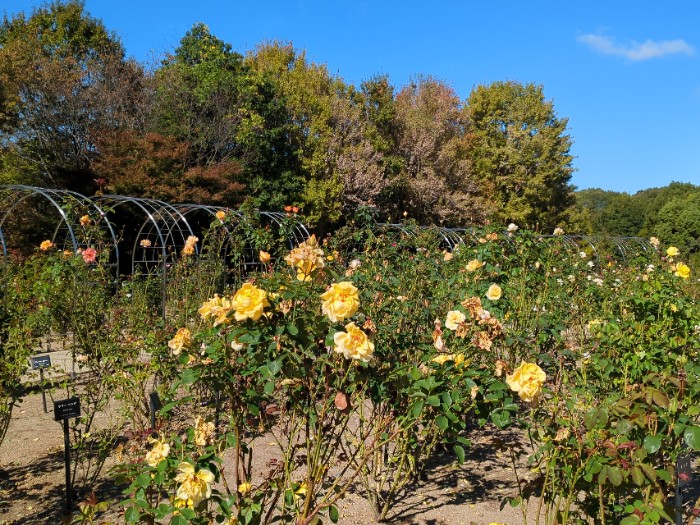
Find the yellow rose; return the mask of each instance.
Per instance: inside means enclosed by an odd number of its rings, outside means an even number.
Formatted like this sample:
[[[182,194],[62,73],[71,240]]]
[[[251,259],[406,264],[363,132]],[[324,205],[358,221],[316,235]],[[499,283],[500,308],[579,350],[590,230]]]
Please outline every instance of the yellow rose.
[[[196,446],[203,447],[212,443],[215,435],[215,427],[214,423],[205,421],[201,416],[196,416],[194,427],[195,443]]]
[[[259,260],[264,264],[266,264],[270,262],[271,258],[271,254],[265,251],[261,250],[259,252]]]
[[[674,257],[676,256],[680,253],[678,249],[679,248],[673,247],[675,246],[671,246],[666,250],[666,254],[670,257]]]
[[[205,320],[212,318],[214,319],[214,326],[228,323],[228,313],[232,310],[231,301],[226,298],[218,296],[216,293],[213,298],[202,304],[198,311],[201,317]]]
[[[189,508],[196,508],[202,500],[208,499],[211,495],[211,484],[214,482],[215,478],[212,472],[206,469],[196,470],[194,466],[187,462],[181,462],[178,468],[179,474],[174,478],[180,485],[177,491],[176,498],[183,501]]]
[[[374,349],[374,344],[370,341],[365,333],[353,323],[350,323],[345,326],[346,332],[336,332],[334,336],[335,351],[343,354],[346,358],[360,360],[368,363],[372,356]]]
[[[150,451],[146,454],[145,459],[146,463],[150,466],[156,468],[160,462],[168,456],[170,451],[170,446],[168,443],[151,438],[149,440],[153,445]]]
[[[350,317],[356,313],[359,307],[359,297],[357,288],[350,282],[342,282],[338,283],[333,283],[327,291],[319,297],[324,301],[321,308],[323,314],[327,315],[331,321],[337,322]]]
[[[466,320],[466,316],[463,312],[456,310],[452,310],[447,313],[445,324],[445,327],[453,331],[458,329],[461,323],[462,323]]]
[[[253,486],[249,483],[245,482],[238,485],[238,491],[241,495],[245,495],[251,491],[252,487]]]
[[[534,402],[540,394],[543,385],[546,380],[546,374],[537,364],[524,362],[511,374],[506,376],[506,383],[513,391],[517,392],[523,401],[528,402]]]
[[[83,215],[80,219],[79,221],[81,226],[86,227],[90,225],[91,224],[91,220],[89,216],[90,215]]]
[[[288,254],[285,258],[286,262],[297,270],[297,280],[307,281],[311,279],[311,274],[316,270],[325,267],[324,254],[323,250],[319,246],[314,234],[306,241],[301,243]]]
[[[495,301],[501,298],[502,294],[502,289],[496,284],[491,284],[486,294],[486,296],[489,300],[494,301]]]
[[[449,361],[453,361],[455,358],[454,354],[440,354],[438,355],[432,359],[432,362],[434,362],[441,365]]]
[[[47,251],[51,249],[56,245],[49,240],[45,240],[41,242],[40,246],[40,250],[43,251]]]
[[[267,293],[263,290],[256,287],[250,283],[244,283],[242,287],[236,292],[231,302],[231,307],[235,312],[234,316],[237,321],[242,321],[249,319],[256,321],[262,316],[265,307],[269,307],[270,305],[267,299]]]
[[[688,279],[690,277],[691,271],[689,267],[685,264],[681,262],[680,262],[675,266],[675,270],[674,274],[675,276],[680,277],[684,279]]]
[[[215,213],[216,218],[220,221],[224,221],[224,220],[226,217],[226,212],[222,210],[220,210]]]
[[[174,337],[168,343],[168,347],[172,350],[174,355],[179,355],[183,349],[188,348],[192,343],[191,331],[187,328],[180,328],[176,333]]]
[[[187,256],[193,255],[195,253],[195,249],[194,245],[185,245],[182,251],[182,255]]]
[[[483,266],[484,266],[484,263],[478,260],[475,259],[470,261],[469,262],[466,266],[467,271],[473,272],[479,269]]]
[[[649,240],[650,243],[653,247],[658,249],[660,243],[659,239],[655,237],[651,237]]]

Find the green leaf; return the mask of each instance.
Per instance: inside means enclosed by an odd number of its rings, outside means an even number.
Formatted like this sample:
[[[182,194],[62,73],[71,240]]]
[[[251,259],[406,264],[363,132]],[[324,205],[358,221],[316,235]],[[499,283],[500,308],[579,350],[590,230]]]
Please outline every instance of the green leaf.
[[[144,488],[148,487],[151,483],[151,478],[150,473],[142,473],[136,477],[136,482],[140,487]]]
[[[667,396],[661,391],[657,389],[652,389],[651,396],[653,402],[657,405],[662,408],[667,409],[669,405],[669,400]]]
[[[621,485],[623,480],[623,475],[621,471],[618,467],[610,466],[606,467],[607,472],[607,476],[611,483],[616,487]]]
[[[465,459],[465,451],[463,447],[459,445],[454,445],[453,449],[457,457],[458,461],[460,465],[464,463]]]
[[[138,522],[140,518],[140,514],[138,509],[134,507],[131,507],[126,510],[125,515],[125,519],[127,523],[136,523]]]
[[[662,440],[661,436],[653,436],[649,435],[644,438],[643,445],[646,450],[650,453],[655,453],[660,449],[662,444]]]
[[[448,418],[443,415],[441,415],[436,418],[436,424],[441,431],[445,431],[448,427],[449,426],[449,422]]]
[[[413,418],[418,418],[420,415],[423,409],[424,405],[424,401],[421,399],[419,399],[411,406],[410,411],[409,410],[410,414]]]
[[[291,323],[286,326],[287,330],[292,336],[296,336],[299,332],[299,329],[292,323]]]
[[[686,443],[691,449],[696,451],[700,450],[700,427],[696,426],[688,426],[684,432],[684,439]]]
[[[275,388],[275,382],[273,381],[269,381],[265,383],[264,390],[265,394],[270,395],[274,392]]]
[[[630,475],[632,480],[636,485],[640,486],[644,484],[645,479],[644,475],[642,471],[639,466],[633,466],[630,471]]]
[[[438,396],[436,395],[432,395],[427,398],[427,401],[431,406],[436,407],[440,406],[440,400]]]
[[[339,513],[338,509],[335,505],[331,505],[329,508],[329,519],[330,519],[332,523],[337,523],[339,518]]]

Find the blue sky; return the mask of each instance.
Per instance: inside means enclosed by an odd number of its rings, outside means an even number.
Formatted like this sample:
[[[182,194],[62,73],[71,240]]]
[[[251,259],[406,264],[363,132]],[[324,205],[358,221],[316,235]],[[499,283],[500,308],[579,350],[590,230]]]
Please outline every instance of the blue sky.
[[[296,0],[238,1],[186,0],[86,0],[87,10],[120,36],[129,55],[143,61],[173,50],[184,33],[196,22],[205,22],[214,34],[243,54],[265,40],[290,41],[315,62],[326,64],[331,72],[354,84],[379,73],[386,74],[398,88],[416,74],[431,75],[449,83],[464,100],[474,86],[504,79],[542,84],[546,98],[553,101],[558,116],[568,118],[576,171],[571,182],[580,189],[598,187],[609,190],[632,192],[677,181],[700,184],[700,2],[693,0],[662,2],[657,0],[499,1],[356,1],[352,2]],[[5,0],[2,7],[8,14],[30,10],[42,2],[23,0]]]

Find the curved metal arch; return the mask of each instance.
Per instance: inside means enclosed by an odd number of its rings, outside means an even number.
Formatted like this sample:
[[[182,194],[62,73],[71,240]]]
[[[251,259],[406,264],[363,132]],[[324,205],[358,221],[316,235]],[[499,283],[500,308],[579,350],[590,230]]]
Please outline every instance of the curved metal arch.
[[[291,249],[305,241],[311,237],[311,235],[304,223],[295,219],[294,226],[291,232],[292,236],[289,240],[289,248]],[[289,216],[281,212],[259,211],[260,216],[268,218],[280,227],[284,226],[284,222],[289,220]]]
[[[464,237],[460,234],[466,232],[466,230],[461,228],[448,228],[444,227],[440,229],[449,240],[450,246],[450,250],[454,250],[458,246],[461,244],[465,244]]]
[[[185,217],[179,210],[169,203],[154,199],[139,198],[119,195],[104,195],[97,198],[101,202],[108,203],[113,211],[122,206],[132,206],[141,213],[142,222],[133,240],[131,259],[131,273],[136,275],[158,271],[165,277],[167,264],[175,262],[188,237],[194,235],[193,231]]]
[[[111,263],[116,269],[116,276],[118,279],[118,268],[119,252],[116,234],[103,209],[93,200],[77,192],[66,190],[41,188],[27,185],[5,185],[0,187],[0,194],[4,193],[0,207],[0,231],[12,212],[16,211],[17,207],[29,199],[36,197],[42,198],[54,208],[60,218],[53,231],[51,241],[57,243],[60,233],[64,231],[64,237],[61,243],[64,249],[68,249],[75,254],[79,249],[91,246],[90,238],[81,239],[77,232],[79,227],[84,234],[86,228],[75,221],[75,217],[71,218],[65,209],[71,205],[77,205],[91,217],[109,235],[104,245],[110,252]],[[7,242],[4,234],[2,235],[3,255],[7,255]]]

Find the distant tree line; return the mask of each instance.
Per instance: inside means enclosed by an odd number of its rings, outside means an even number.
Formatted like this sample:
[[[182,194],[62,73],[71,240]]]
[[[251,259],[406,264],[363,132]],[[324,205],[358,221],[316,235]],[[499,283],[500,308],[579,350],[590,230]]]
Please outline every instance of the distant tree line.
[[[698,206],[700,195],[689,185],[677,185],[632,196],[599,190],[576,191],[570,183],[573,170],[567,119],[558,117],[551,101],[545,99],[542,86],[509,81],[476,86],[465,101],[447,83],[431,77],[417,77],[401,88],[393,86],[387,76],[373,76],[357,86],[347,84],[288,43],[266,42],[242,54],[211,33],[204,24],[195,24],[181,39],[175,51],[151,66],[128,58],[118,37],[85,10],[84,1],[50,1],[27,14],[5,15],[0,28],[0,184],[26,184],[71,189],[88,195],[105,192],[162,199],[274,210],[296,205],[307,223],[322,231],[341,225],[360,208],[372,208],[381,221],[398,221],[406,214],[420,223],[459,226],[509,222],[548,233],[559,225],[570,231],[591,231],[621,235],[657,235],[697,251],[687,236],[683,244],[674,239],[695,230],[695,244],[700,216],[688,214],[687,226],[678,222],[688,206]]]
[[[700,266],[700,187],[689,183],[673,182],[666,187],[646,189],[638,192],[633,195],[599,189],[577,190],[575,210],[572,214],[582,231],[599,235],[657,237],[666,244],[677,246],[686,257],[690,257],[696,267]]]

